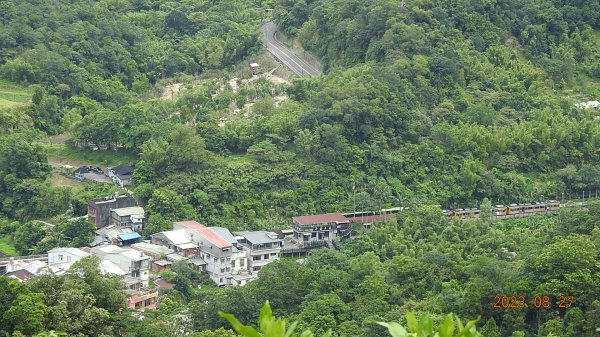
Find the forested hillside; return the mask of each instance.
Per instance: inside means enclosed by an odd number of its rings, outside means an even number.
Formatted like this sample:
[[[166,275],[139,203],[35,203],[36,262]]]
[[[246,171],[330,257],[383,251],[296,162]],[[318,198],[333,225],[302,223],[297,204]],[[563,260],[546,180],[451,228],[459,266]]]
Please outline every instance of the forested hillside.
[[[598,204],[562,210],[560,216],[498,221],[449,222],[441,216],[441,208],[478,206],[483,201],[499,204],[594,195],[600,190],[600,109],[580,109],[574,104],[600,99],[600,4],[596,0],[454,1],[264,0],[0,0],[0,80],[11,104],[0,104],[0,236],[15,244],[19,254],[41,253],[59,244],[72,228],[61,226],[51,233],[33,219],[63,219],[84,214],[89,199],[113,193],[113,186],[56,187],[51,184],[46,146],[39,142],[48,135],[72,135],[66,146],[131,154],[135,182],[131,189],[143,201],[148,219],[144,235],[171,229],[173,220],[192,219],[233,230],[286,228],[292,215],[410,206],[410,210],[391,223],[342,244],[340,251],[317,251],[303,265],[288,259],[265,267],[257,281],[239,289],[214,289],[200,276],[181,266],[164,276],[177,285],[157,311],[142,319],[115,312],[121,294],[93,294],[111,281],[95,274],[95,265],[83,266],[93,285],[80,284],[72,275],[42,279],[30,287],[2,280],[7,295],[0,296],[0,331],[34,333],[55,328],[88,335],[166,336],[177,336],[179,326],[200,336],[227,336],[226,332],[198,332],[227,326],[216,311],[232,312],[245,323],[254,322],[264,301],[270,300],[275,313],[320,333],[332,327],[338,336],[380,336],[385,331],[370,320],[400,321],[407,310],[430,313],[438,321],[451,311],[468,320],[482,315],[479,325],[485,336],[594,336],[600,307],[599,222]],[[260,25],[273,18],[287,35],[322,59],[326,74],[316,78],[297,78],[284,88],[288,99],[276,105],[274,98],[283,89],[260,79],[254,87],[235,90],[228,81],[234,73],[251,78],[247,65],[265,52],[260,40]],[[524,296],[531,306],[534,296],[575,297],[572,308],[492,309],[495,296]],[[166,83],[182,79],[188,81],[179,95],[167,99],[157,98]],[[254,102],[249,115],[220,124],[223,112]],[[62,291],[75,287],[74,299],[56,300]],[[32,320],[16,321],[33,307]],[[107,329],[89,332],[90,323]],[[86,297],[85,307],[72,307]]]

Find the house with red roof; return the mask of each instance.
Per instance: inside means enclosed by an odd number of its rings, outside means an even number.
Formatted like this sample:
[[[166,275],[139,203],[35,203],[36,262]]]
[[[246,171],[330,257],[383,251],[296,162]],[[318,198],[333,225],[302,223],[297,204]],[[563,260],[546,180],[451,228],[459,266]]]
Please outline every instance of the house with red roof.
[[[249,281],[256,278],[256,274],[248,271],[248,260],[249,252],[240,245],[232,234],[227,229],[218,227],[207,227],[195,221],[179,221],[173,223],[173,230],[184,230],[189,235],[191,242],[198,247],[198,254],[196,258],[206,263],[205,270],[211,279],[219,286],[234,285],[243,285]]]

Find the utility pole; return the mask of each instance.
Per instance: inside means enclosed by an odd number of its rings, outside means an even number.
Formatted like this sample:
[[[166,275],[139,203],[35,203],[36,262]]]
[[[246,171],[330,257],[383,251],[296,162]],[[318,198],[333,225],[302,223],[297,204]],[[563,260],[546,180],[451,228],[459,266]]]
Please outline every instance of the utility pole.
[[[353,180],[352,190],[353,192],[353,212],[356,213],[356,198],[355,185],[355,181]]]

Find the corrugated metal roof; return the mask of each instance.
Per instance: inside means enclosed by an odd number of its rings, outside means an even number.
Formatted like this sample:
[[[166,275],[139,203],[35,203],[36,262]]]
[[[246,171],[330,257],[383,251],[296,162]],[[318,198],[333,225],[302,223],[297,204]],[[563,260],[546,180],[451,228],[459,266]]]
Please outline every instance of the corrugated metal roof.
[[[119,216],[123,216],[140,215],[144,215],[145,213],[144,209],[141,207],[133,206],[135,207],[128,207],[112,209],[112,211],[116,213],[118,217]]]
[[[248,241],[253,244],[263,244],[268,243],[281,242],[282,240],[277,238],[276,233],[271,233],[272,238],[269,236],[270,232],[264,231],[242,231],[235,234],[242,236]]]
[[[212,244],[218,248],[224,248],[231,247],[232,243],[224,239],[217,233],[209,228],[205,228],[197,231],[200,235]]]
[[[88,256],[90,256],[90,254],[80,249],[76,248],[65,247],[63,248],[55,248],[51,250],[48,251],[48,253],[59,253],[63,252],[64,253],[68,253],[72,255],[84,258]]]
[[[173,262],[185,260],[189,259],[185,257],[176,253],[174,253],[166,256],[166,259]]]
[[[219,235],[220,237],[233,244],[237,244],[237,241],[231,232],[227,229],[226,228],[213,226],[214,227],[207,227]]]
[[[139,243],[136,243],[131,245],[132,248],[151,252],[161,255],[166,255],[175,252],[167,247],[150,243],[142,242]]]
[[[340,213],[328,213],[326,214],[310,215],[293,217],[292,219],[302,225],[307,225],[333,222],[338,223],[349,223],[349,220]]]
[[[134,233],[130,233],[120,234],[117,236],[123,241],[132,240],[141,238],[141,236],[139,233],[135,232]]]
[[[182,221],[174,222],[174,225],[178,225],[178,226],[190,229],[197,230],[203,229],[207,227],[195,221],[191,220],[192,221]]]
[[[176,229],[178,230],[166,231],[161,233],[170,241],[175,245],[187,243],[191,242],[190,238],[186,231],[183,229]]]

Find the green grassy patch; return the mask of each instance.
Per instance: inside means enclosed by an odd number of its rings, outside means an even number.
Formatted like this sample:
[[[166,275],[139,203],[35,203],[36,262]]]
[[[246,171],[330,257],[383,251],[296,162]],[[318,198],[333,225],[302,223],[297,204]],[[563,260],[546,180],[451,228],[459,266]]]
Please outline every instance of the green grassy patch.
[[[1,253],[8,256],[17,256],[19,255],[14,247],[11,242],[11,238],[8,236],[3,236],[5,237],[0,237],[0,253]]]
[[[233,155],[229,155],[225,157],[224,158],[224,162],[225,161],[229,164],[249,164],[256,163],[256,160],[250,156],[246,154],[237,154]]]
[[[123,164],[131,164],[137,160],[136,154],[130,151],[122,150],[93,150],[86,148],[78,148],[63,144],[55,144],[51,145],[47,144],[43,146],[48,150],[48,157],[53,158],[57,158],[75,162],[104,165],[107,166],[115,166]],[[73,163],[77,165],[79,163]]]
[[[24,88],[6,81],[0,80],[0,108],[19,106],[21,106],[29,104],[31,100],[32,94],[30,89]]]

